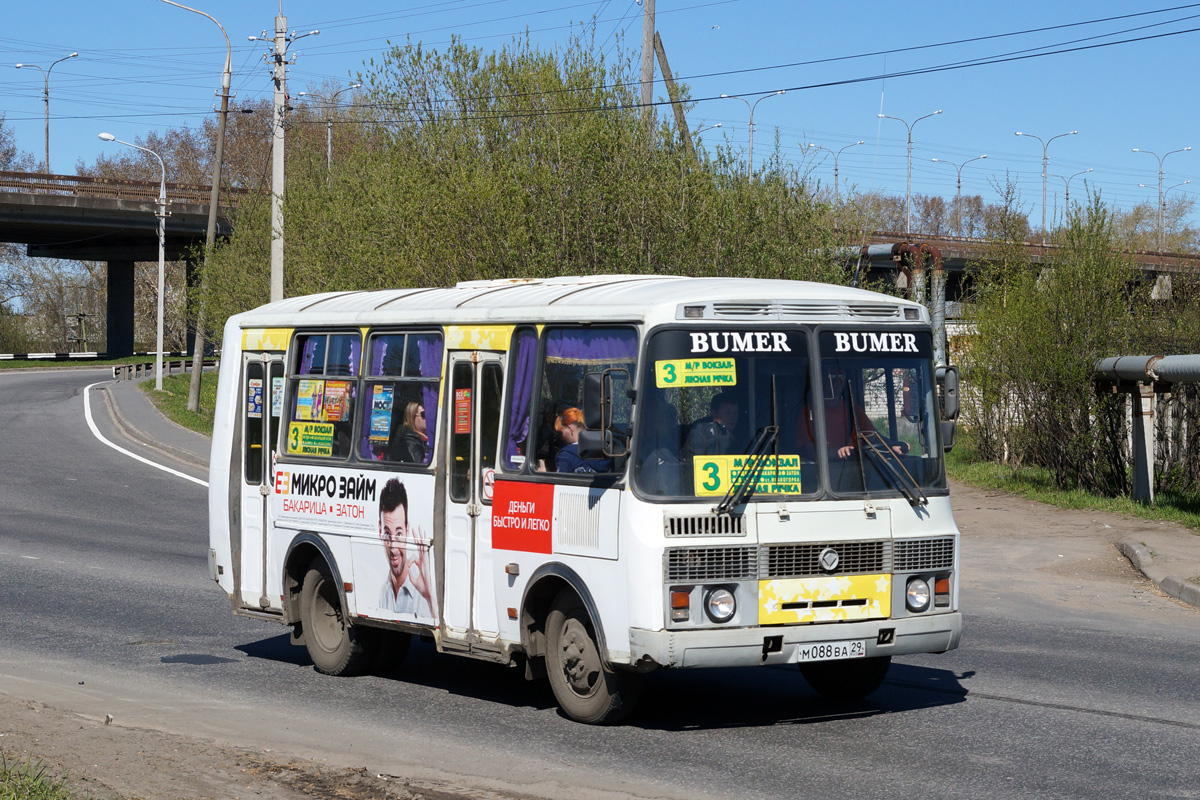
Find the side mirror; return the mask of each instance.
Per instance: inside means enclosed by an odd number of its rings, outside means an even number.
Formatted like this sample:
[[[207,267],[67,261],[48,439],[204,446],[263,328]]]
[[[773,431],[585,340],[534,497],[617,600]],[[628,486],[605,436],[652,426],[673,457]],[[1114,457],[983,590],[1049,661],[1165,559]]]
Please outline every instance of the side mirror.
[[[603,412],[606,402],[604,391],[604,373],[600,372],[585,373],[583,384],[583,404],[584,428],[589,431],[597,431],[604,429]]]
[[[937,367],[936,378],[941,390],[942,419],[949,421],[956,420],[960,410],[959,397],[959,375],[957,367],[948,365],[941,367]]]
[[[954,445],[956,433],[956,422],[952,420],[942,420],[940,424],[943,442],[943,449],[945,453],[951,451]]]
[[[619,429],[614,421],[614,382],[622,381],[627,387],[630,375],[623,369],[609,369],[602,372],[589,373],[584,376],[583,393],[584,430],[580,433],[579,452],[582,457],[622,457],[628,453],[628,431]]]

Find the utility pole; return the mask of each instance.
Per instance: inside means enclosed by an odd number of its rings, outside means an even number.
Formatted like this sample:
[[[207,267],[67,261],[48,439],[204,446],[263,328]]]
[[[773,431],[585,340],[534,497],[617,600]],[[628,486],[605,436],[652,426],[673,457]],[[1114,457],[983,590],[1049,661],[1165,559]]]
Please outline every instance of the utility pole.
[[[286,80],[287,20],[281,13],[275,19],[274,54],[274,107],[272,131],[272,182],[270,272],[270,301],[275,302],[283,299],[283,267],[284,239],[282,202],[285,185],[285,134],[284,119],[286,111]]]
[[[270,255],[270,301],[275,302],[283,299],[283,267],[284,239],[283,200],[285,185],[285,119],[288,108],[286,84],[287,50],[291,43],[306,36],[319,34],[319,29],[301,34],[287,34],[287,19],[282,12],[282,0],[280,0],[280,12],[275,19],[273,62],[274,101],[272,131],[272,188],[271,219],[272,237]],[[250,41],[266,40],[265,30],[259,37],[249,36]]]
[[[658,57],[660,67],[680,132],[686,156],[694,163],[698,163],[683,108],[678,99],[678,90],[668,63],[666,53],[659,34],[654,32],[654,49]]]
[[[643,21],[643,37],[641,67],[641,95],[642,117],[643,121],[648,123],[651,118],[650,114],[653,97],[655,34],[655,0],[642,0],[644,14]]]

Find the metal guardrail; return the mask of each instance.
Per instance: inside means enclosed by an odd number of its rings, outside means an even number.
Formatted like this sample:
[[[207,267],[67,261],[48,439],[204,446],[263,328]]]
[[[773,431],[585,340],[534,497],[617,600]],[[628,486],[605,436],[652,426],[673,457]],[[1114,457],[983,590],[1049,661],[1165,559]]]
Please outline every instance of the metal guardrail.
[[[138,380],[155,376],[155,363],[153,361],[129,364],[113,365],[113,379],[122,380]],[[181,374],[189,374],[192,370],[192,358],[173,360],[164,360],[164,375]],[[219,359],[204,359],[202,369],[215,368],[219,363]]]
[[[0,190],[15,190],[41,194],[118,199],[131,199],[157,201],[159,190],[159,182],[85,176],[75,176],[14,171],[0,171]],[[181,183],[167,183],[167,196],[171,202],[207,205],[211,198],[211,186]],[[221,195],[228,200],[231,195],[245,194],[244,190],[224,188]]]

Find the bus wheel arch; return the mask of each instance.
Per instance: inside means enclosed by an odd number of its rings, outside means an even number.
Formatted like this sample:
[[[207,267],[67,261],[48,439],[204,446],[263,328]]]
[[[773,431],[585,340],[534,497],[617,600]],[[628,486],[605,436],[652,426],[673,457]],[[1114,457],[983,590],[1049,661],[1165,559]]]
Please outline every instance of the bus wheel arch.
[[[343,581],[335,559],[327,544],[318,534],[303,531],[292,540],[284,557],[282,582],[283,594],[282,603],[285,624],[293,625],[292,644],[305,645],[305,639],[301,616],[301,595],[306,574],[314,560],[319,558],[324,560],[338,589],[341,608],[347,608]]]
[[[538,568],[527,583],[523,593],[521,611],[521,638],[527,661],[543,659],[547,653],[545,624],[555,599],[564,589],[573,591],[581,600],[593,621],[601,619],[596,605],[582,578],[571,568],[560,563],[549,563]],[[594,622],[602,654],[606,652],[603,629]]]

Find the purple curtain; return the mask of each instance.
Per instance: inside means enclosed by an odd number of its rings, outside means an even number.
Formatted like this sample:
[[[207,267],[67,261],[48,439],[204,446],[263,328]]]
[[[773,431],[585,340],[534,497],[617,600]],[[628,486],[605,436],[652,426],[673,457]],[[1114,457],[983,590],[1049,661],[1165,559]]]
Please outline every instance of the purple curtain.
[[[570,329],[552,331],[546,336],[547,347],[546,351],[547,359],[556,359],[570,361],[607,363],[637,360],[637,334],[631,329]]]
[[[443,344],[440,336],[414,336],[413,339],[417,345],[420,362],[417,374],[423,377],[437,377],[441,375]],[[429,463],[433,455],[436,439],[435,435],[437,418],[438,383],[429,383],[422,388],[422,401],[426,411],[426,419],[428,444],[424,463]]]
[[[508,431],[505,447],[505,466],[511,470],[519,467],[514,461],[514,457],[521,452],[521,446],[528,442],[531,422],[531,401],[534,388],[534,373],[536,349],[536,337],[533,331],[523,330],[518,333],[513,348],[516,352]]]
[[[305,338],[300,365],[299,374],[311,374],[312,366],[318,343],[318,337],[309,336]]]

